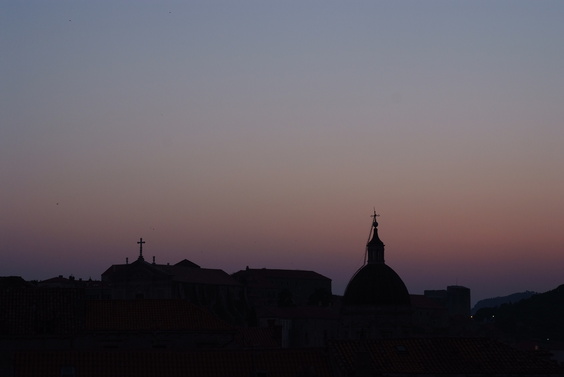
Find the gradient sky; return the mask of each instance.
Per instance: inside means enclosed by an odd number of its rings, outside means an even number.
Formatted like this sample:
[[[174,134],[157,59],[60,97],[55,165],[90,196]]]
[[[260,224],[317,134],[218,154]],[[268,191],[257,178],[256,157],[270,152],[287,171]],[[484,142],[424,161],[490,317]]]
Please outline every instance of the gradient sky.
[[[379,233],[386,246],[386,262],[401,276],[412,294],[457,284],[471,288],[472,301],[527,290],[545,292],[564,282],[564,1],[12,1],[0,0],[0,202],[0,276],[19,275],[27,279],[44,279],[59,275],[98,279],[107,267],[137,258],[139,237],[144,237],[146,261],[155,255],[157,263],[175,263],[186,258],[206,268],[220,268],[230,273],[249,267],[312,269],[332,279],[334,292],[341,295],[350,277],[362,264],[373,208],[381,215]]]

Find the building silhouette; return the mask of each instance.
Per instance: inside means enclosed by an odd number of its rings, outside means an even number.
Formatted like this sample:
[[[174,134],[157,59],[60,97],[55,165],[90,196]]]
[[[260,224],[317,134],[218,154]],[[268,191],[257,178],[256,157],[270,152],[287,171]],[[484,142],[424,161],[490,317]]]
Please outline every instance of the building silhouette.
[[[374,212],[370,240],[366,246],[366,254],[365,263],[354,275],[348,284],[344,293],[341,311],[343,328],[342,337],[348,339],[372,339],[386,337],[393,337],[409,335],[412,331],[412,312],[410,295],[405,285],[399,275],[385,263],[384,252],[385,245],[380,239],[378,233],[378,223],[376,219],[378,215]]]
[[[102,273],[102,282],[107,286],[112,299],[182,299],[203,307],[225,320],[234,324],[242,324],[246,319],[248,310],[242,284],[222,270],[203,268],[189,260],[185,259],[173,265],[167,264],[157,264],[154,256],[152,263],[146,262],[142,253],[142,246],[145,241],[139,240],[140,245],[139,256],[133,263],[115,264]]]
[[[248,268],[234,273],[232,276],[234,278],[244,286],[249,304],[255,307],[276,306],[283,306],[287,307],[296,306],[302,306],[311,304],[320,305],[327,304],[331,296],[331,279],[313,271],[299,270],[269,269],[265,268],[257,269]]]
[[[468,331],[470,289],[451,285],[445,290],[425,291],[424,295],[410,295],[400,276],[384,261],[384,244],[379,237],[377,216],[374,212],[365,262],[351,278],[342,297],[331,294],[331,279],[312,271],[247,268],[230,275],[221,270],[204,268],[186,259],[172,265],[146,262],[143,256],[143,239],[139,240],[139,255],[133,263],[113,264],[102,273],[101,281],[57,277],[33,284],[17,277],[0,278],[0,377],[49,376],[188,376],[295,377],[312,376],[325,377],[469,375],[476,376],[564,376],[564,368],[548,358],[547,354],[526,352],[484,337],[468,336]]]

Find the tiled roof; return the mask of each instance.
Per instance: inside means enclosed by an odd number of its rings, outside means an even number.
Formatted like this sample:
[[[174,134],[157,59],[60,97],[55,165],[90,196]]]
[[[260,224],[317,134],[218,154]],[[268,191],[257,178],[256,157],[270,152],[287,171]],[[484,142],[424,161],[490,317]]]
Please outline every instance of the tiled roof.
[[[267,349],[272,348],[281,348],[281,331],[280,327],[273,327],[255,327],[239,328],[235,337],[235,346],[242,349],[253,348]]]
[[[138,260],[130,264],[124,264],[114,265],[107,269],[102,275],[105,279],[118,280],[123,280],[132,277],[139,280],[148,279],[153,275],[166,279],[170,279],[175,281],[196,284],[237,286],[242,285],[223,270],[217,269],[209,269],[201,268],[189,261],[184,260],[174,265],[154,264]]]
[[[311,279],[316,280],[323,279],[330,280],[330,279],[314,271],[302,270],[269,269],[263,268],[261,269],[250,269],[242,270],[237,272],[232,275],[237,278],[242,277],[265,278],[298,280],[302,279],[307,280]]]
[[[106,284],[98,280],[87,279],[89,280],[76,279],[72,277],[70,279],[61,276],[39,281],[36,286],[39,288],[84,288],[88,289],[93,288],[102,288],[106,286]]]
[[[183,260],[175,264],[176,266],[180,266],[196,268],[200,268],[200,266],[186,259],[183,259]]]
[[[332,345],[336,358],[343,369],[350,373],[359,368],[360,362],[368,370],[386,375],[425,375],[458,374],[462,375],[477,374],[517,375],[528,374],[556,374],[564,372],[556,364],[550,361],[516,349],[490,339],[482,338],[409,338],[407,339],[385,339],[369,341],[336,341]]]
[[[73,369],[76,376],[87,377],[112,376],[141,377],[246,377],[260,375],[256,372],[262,372],[269,377],[295,377],[299,376],[324,377],[334,376],[330,371],[328,359],[323,350],[316,349],[278,350],[259,350],[235,351],[231,350],[183,352],[157,351],[119,352],[77,352],[73,351],[27,352],[16,353],[14,364],[14,377],[60,377],[63,371],[69,372]]]
[[[55,277],[43,280],[39,283],[68,283],[72,281],[74,281],[73,280],[66,278],[62,276],[57,276],[59,277]]]
[[[173,266],[166,266],[166,270],[173,276],[175,281],[197,284],[221,285],[228,286],[241,286],[239,282],[224,271],[219,269],[194,268],[176,264]]]
[[[232,327],[203,309],[183,300],[156,300],[148,299],[144,300],[91,300],[86,302],[85,319],[85,330],[112,331],[141,331],[156,330],[169,331],[173,330],[192,331],[232,331]]]
[[[63,288],[18,288],[20,289],[0,290],[0,336],[26,336],[43,334],[48,335],[59,335],[75,333],[80,328],[80,316],[83,306],[83,291],[79,289]]]
[[[156,277],[167,280],[172,278],[171,276],[156,265],[151,264],[143,260],[139,260],[139,259],[129,264],[119,264],[110,266],[102,275],[103,280],[119,281],[138,280],[153,279]]]
[[[274,318],[295,319],[299,318],[308,319],[325,319],[336,320],[340,318],[340,313],[338,309],[334,307],[306,306],[288,307],[263,307],[258,309],[257,317],[262,318]]]
[[[22,277],[18,276],[6,276],[4,277],[0,277],[0,290],[5,290],[17,288],[25,288],[32,287],[32,284],[25,281]]]

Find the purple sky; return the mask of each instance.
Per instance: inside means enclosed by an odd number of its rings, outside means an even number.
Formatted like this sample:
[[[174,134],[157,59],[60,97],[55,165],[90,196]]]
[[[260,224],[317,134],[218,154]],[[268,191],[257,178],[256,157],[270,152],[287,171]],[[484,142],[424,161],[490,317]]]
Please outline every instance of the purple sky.
[[[472,301],[525,290],[546,291],[564,283],[564,1],[349,1],[187,1],[2,1],[0,16],[0,165],[0,276],[19,275],[27,279],[44,279],[61,274],[98,278],[109,265],[137,257],[139,236],[146,240],[145,255],[165,264],[188,259],[202,266],[233,272],[248,267],[312,269],[332,279],[335,293],[341,294],[351,276],[361,266],[374,206],[380,214],[380,235],[386,246],[386,262],[400,274],[412,294],[457,284],[472,288]]]

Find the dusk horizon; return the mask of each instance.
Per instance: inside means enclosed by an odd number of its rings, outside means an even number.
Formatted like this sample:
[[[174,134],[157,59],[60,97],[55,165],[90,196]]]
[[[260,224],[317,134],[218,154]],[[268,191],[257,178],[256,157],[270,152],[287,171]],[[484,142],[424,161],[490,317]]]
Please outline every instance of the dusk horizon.
[[[230,274],[247,268],[312,270],[331,279],[333,293],[342,295],[353,274],[362,266],[374,209],[379,215],[379,235],[385,246],[385,262],[401,277],[411,295],[458,285],[470,288],[472,304],[482,299],[526,291],[545,292],[564,284],[564,147],[564,22],[564,2],[474,1],[279,2],[39,2],[3,1],[0,17],[0,78],[0,175],[2,179],[0,227],[0,276],[20,276],[27,280],[44,280],[61,275],[97,280],[110,265],[135,261],[142,237],[145,260],[173,264],[186,259],[203,267],[221,269]]]
[[[337,271],[327,260],[321,261],[320,268],[315,267],[316,261],[308,261],[301,267],[293,260],[284,258],[284,254],[280,253],[279,265],[269,264],[244,263],[240,266],[222,264],[214,265],[212,260],[204,256],[205,252],[201,250],[197,255],[181,252],[173,254],[176,259],[167,258],[171,253],[160,253],[153,248],[150,241],[145,238],[141,237],[131,244],[129,253],[124,253],[115,260],[109,261],[104,266],[103,261],[99,261],[102,269],[96,273],[88,273],[89,267],[81,266],[79,262],[75,268],[68,265],[64,271],[52,271],[44,269],[38,269],[40,277],[15,273],[2,276],[19,276],[29,281],[40,281],[58,277],[86,280],[100,280],[102,273],[113,265],[127,264],[135,262],[140,257],[148,263],[165,264],[173,265],[186,259],[204,268],[215,269],[221,269],[230,274],[250,268],[255,269],[310,270],[321,274],[332,280],[332,290],[335,295],[343,295],[347,285],[354,275],[366,262],[365,250],[355,257],[351,254],[351,265],[357,262],[357,267],[350,271],[350,276],[346,276],[344,271],[336,278],[328,274]],[[440,276],[427,277],[426,281],[430,282],[430,286],[419,286],[414,289],[408,284],[414,280],[408,273],[401,270],[397,270],[401,277],[405,281],[410,294],[423,294],[425,290],[443,290],[450,286],[463,286],[471,290],[471,301],[472,305],[483,299],[506,296],[515,293],[529,291],[543,293],[558,287],[564,283],[555,281],[555,285],[551,287],[547,285],[547,289],[536,282],[532,282],[528,287],[524,283],[519,290],[497,291],[491,288],[479,291],[482,295],[477,297],[476,293],[471,286],[460,282],[457,276],[452,282]],[[27,265],[27,271],[34,271],[33,266]],[[398,267],[386,262],[393,270]],[[143,250],[139,249],[139,242],[143,242]],[[200,260],[209,261],[208,264],[202,264]],[[82,271],[82,274],[73,273]],[[535,289],[541,287],[540,291]],[[219,255],[218,251],[215,256]]]

